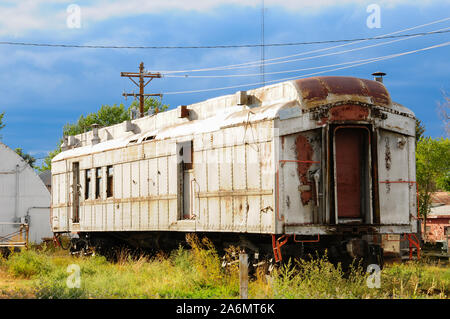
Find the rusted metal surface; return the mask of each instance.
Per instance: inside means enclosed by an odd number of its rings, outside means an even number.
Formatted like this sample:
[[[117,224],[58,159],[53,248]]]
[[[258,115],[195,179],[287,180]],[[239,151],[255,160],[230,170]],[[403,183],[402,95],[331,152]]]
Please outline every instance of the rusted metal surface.
[[[297,158],[299,162],[297,162],[297,169],[301,184],[301,185],[305,186],[309,186],[310,189],[303,187],[301,191],[301,196],[302,204],[304,205],[308,204],[311,199],[313,195],[312,190],[312,183],[309,179],[308,174],[309,169],[312,164],[313,153],[313,149],[308,141],[308,139],[302,135],[299,135],[296,140],[295,143]]]
[[[391,103],[391,99],[389,94],[384,85],[377,81],[368,80],[364,79],[359,80],[363,83],[367,90],[367,95],[371,97],[375,105],[376,104],[377,104],[385,106],[389,105]]]
[[[338,218],[361,218],[361,162],[363,149],[362,132],[358,129],[340,129],[335,132],[336,165],[337,201]]]
[[[362,121],[367,119],[369,115],[369,109],[365,107],[357,105],[339,105],[341,106],[336,106],[331,109],[329,113],[330,113],[330,122],[339,121]]]
[[[390,96],[384,85],[376,81],[348,77],[330,76],[325,76],[321,77],[317,77],[297,80],[295,82],[299,89],[303,103],[306,108],[313,107],[319,104],[327,104],[338,98],[336,96],[346,96],[347,100],[354,98],[363,102],[367,102],[371,101],[374,104],[378,104],[383,106],[387,106],[391,104]]]

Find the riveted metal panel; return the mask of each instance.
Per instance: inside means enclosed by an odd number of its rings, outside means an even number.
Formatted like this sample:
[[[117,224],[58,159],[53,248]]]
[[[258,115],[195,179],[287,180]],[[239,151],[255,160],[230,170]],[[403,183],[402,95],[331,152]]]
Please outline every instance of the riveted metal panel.
[[[159,183],[159,178],[160,174],[158,174],[158,159],[153,158],[148,161],[148,185],[149,195],[151,196],[155,196],[159,194],[158,187],[159,189],[158,181]]]
[[[319,170],[320,166],[322,148],[321,145],[322,137],[321,130],[319,129],[280,137],[280,143],[281,153],[279,166],[280,174],[280,181],[279,204],[280,210],[284,216],[286,224],[309,224],[318,222],[319,208],[317,198],[317,194],[322,192],[322,188],[319,182],[319,192],[316,191],[316,183],[313,174],[317,172],[321,174]]]
[[[230,147],[223,147],[225,148],[220,148],[218,151],[220,155],[220,168],[219,166],[220,174],[220,190],[231,191],[232,189],[233,184],[232,179],[232,148]]]
[[[66,192],[67,188],[65,187],[67,184],[66,174],[58,174],[59,178],[58,183],[61,187],[58,188],[59,193],[58,196],[59,200],[59,204],[63,204],[67,202],[66,200],[67,200]]]
[[[161,195],[167,195],[168,193],[168,161],[166,157],[159,157],[157,161],[158,165],[157,169],[158,187],[158,194]]]
[[[91,205],[85,205],[84,207],[83,205],[84,221],[84,227],[85,227],[90,230],[92,230],[93,226],[93,212],[92,214],[93,206]]]
[[[260,159],[260,152],[261,144],[257,143],[246,145],[245,150],[246,148],[246,170],[247,188],[256,190],[261,188]]]
[[[123,204],[121,203],[118,203],[114,204],[114,230],[118,231],[122,230],[123,226]]]
[[[122,191],[123,197],[121,198],[130,198],[131,196],[131,184],[133,183],[132,179],[131,170],[132,163],[124,163],[122,166]]]
[[[267,142],[260,145],[261,157],[261,163],[260,161],[261,169],[261,188],[267,190],[272,190],[274,185],[273,180],[275,169],[273,161],[273,142]]]
[[[261,207],[260,209],[261,201],[261,197],[260,195],[258,196],[248,196],[247,199],[247,215],[246,230],[249,232],[260,232],[261,224]]]
[[[114,166],[114,197],[118,199],[120,199],[124,198],[123,193],[123,173],[122,175],[123,169],[123,165],[121,164],[119,164]]]
[[[94,227],[95,230],[103,230],[104,220],[103,209],[104,211],[104,205],[100,204],[96,204],[94,207],[95,212]]]
[[[260,216],[261,220],[261,232],[266,233],[274,233],[275,231],[275,217],[274,219],[275,211],[275,204],[273,195],[264,195],[266,196],[261,196],[261,205],[262,207],[260,212],[261,212]]]
[[[158,200],[150,200],[149,203],[149,229],[159,229],[159,209]]]
[[[106,221],[104,226],[103,229],[104,230],[106,231],[114,229],[114,203],[110,202],[110,203],[105,204],[105,209]]]
[[[169,225],[175,222],[179,219],[178,210],[177,211],[178,206],[177,205],[177,201],[176,196],[174,199],[170,199],[168,202],[169,207],[168,208]]]
[[[379,132],[378,157],[378,167],[380,186],[379,184],[380,202],[380,218],[382,224],[409,224],[410,204],[410,197],[411,189],[415,189],[415,184],[401,183],[387,183],[390,182],[404,182],[409,181],[410,175],[408,145],[404,145],[401,149],[399,142],[405,140],[405,143],[411,143],[414,139],[407,139],[402,135],[397,133],[381,130]]]
[[[169,209],[168,200],[160,200],[158,201],[159,209],[159,229],[168,229],[169,227]]]
[[[233,197],[231,196],[224,196],[220,198],[220,211],[221,215],[219,216],[220,220],[221,228],[228,228],[232,227],[233,223],[233,213],[234,215],[233,206]],[[214,213],[210,215],[212,219],[216,218]]]
[[[150,184],[149,177],[149,160],[148,159],[139,161],[139,167],[140,187],[140,196],[143,197],[148,197],[149,195],[149,182]]]
[[[132,197],[136,198],[141,196],[140,193],[141,178],[139,162],[137,161],[131,163],[131,197]]]
[[[140,230],[141,215],[140,212],[140,201],[136,200],[133,200],[131,203],[131,229],[136,230]]]
[[[244,231],[246,230],[247,222],[249,207],[247,199],[247,196],[234,196],[233,205],[233,229],[236,231]]]
[[[221,208],[219,200],[221,200],[217,197],[208,197],[207,200],[208,209],[209,225],[210,229],[215,230],[222,230],[227,228],[231,226],[229,225],[225,225],[221,224]]]
[[[122,206],[122,229],[125,230],[132,230],[132,219],[131,206],[131,202],[127,201],[129,202],[123,202],[121,206]]]
[[[207,160],[207,164],[208,184],[208,190],[209,192],[213,191],[218,191],[219,189],[219,179],[220,181],[221,177],[219,174],[219,150],[215,149],[211,149],[213,150],[209,150],[206,152]]]
[[[168,172],[168,181],[169,191],[168,189],[169,194],[176,195],[177,193],[177,181],[178,183],[177,176],[177,160],[175,155],[173,155],[168,157],[168,165],[169,163]]]
[[[246,188],[247,176],[246,172],[245,147],[244,145],[236,145],[233,149],[233,190],[241,190]]]
[[[140,230],[144,230],[149,228],[149,224],[148,209],[149,205],[147,200],[144,200],[139,202],[140,217],[139,222],[140,227],[139,228]]]

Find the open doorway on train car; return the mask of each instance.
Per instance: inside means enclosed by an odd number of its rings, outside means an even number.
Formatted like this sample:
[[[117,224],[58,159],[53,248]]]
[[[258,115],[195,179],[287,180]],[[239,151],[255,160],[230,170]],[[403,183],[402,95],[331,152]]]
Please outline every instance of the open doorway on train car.
[[[336,223],[371,223],[372,219],[372,215],[371,172],[371,165],[370,132],[367,126],[346,125],[334,127],[333,131],[334,177],[334,206]]]
[[[178,219],[192,219],[192,206],[191,182],[193,179],[193,141],[187,141],[185,142],[177,143],[177,163],[178,196]]]
[[[72,180],[73,193],[72,200],[73,200],[72,205],[72,222],[75,223],[79,223],[79,219],[80,203],[79,197],[80,199],[80,175],[79,162],[73,162],[72,165],[73,182]]]

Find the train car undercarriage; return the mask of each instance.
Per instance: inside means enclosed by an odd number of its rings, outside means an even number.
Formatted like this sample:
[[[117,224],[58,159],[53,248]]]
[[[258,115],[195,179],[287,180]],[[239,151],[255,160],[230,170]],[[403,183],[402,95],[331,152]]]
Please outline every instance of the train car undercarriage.
[[[295,258],[310,258],[327,256],[328,260],[335,264],[340,263],[344,269],[354,262],[359,262],[365,268],[370,264],[376,264],[381,267],[383,266],[383,249],[381,248],[379,235],[355,234],[351,235],[347,234],[314,236],[286,235],[242,234],[236,233],[199,232],[195,234],[201,239],[205,237],[211,241],[220,256],[224,256],[227,249],[233,246],[240,251],[245,251],[249,256],[250,263],[254,265],[282,263]],[[71,254],[89,255],[95,252],[113,260],[119,251],[125,248],[132,252],[154,255],[159,252],[169,252],[181,246],[189,250],[189,245],[186,239],[186,235],[191,233],[176,232],[85,232],[72,239],[68,248]]]

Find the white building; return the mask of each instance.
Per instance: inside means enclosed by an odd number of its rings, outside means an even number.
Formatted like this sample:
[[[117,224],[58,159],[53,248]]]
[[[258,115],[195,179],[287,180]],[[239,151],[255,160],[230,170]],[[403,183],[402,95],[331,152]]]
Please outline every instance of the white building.
[[[6,145],[0,142],[0,242],[5,241],[5,236],[19,230],[20,224],[27,223],[29,226],[29,243],[41,243],[43,237],[53,237],[50,225],[50,192],[36,173],[22,158]]]

